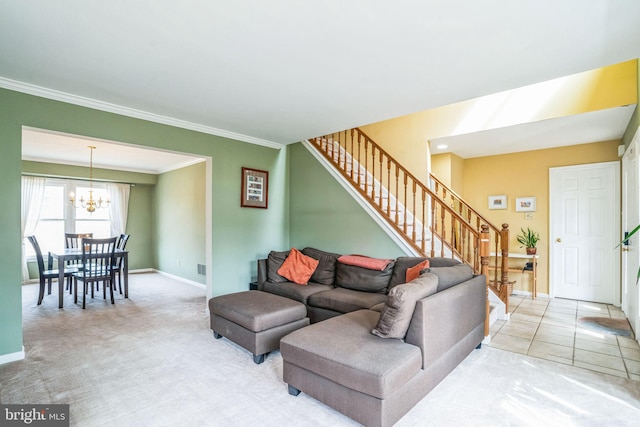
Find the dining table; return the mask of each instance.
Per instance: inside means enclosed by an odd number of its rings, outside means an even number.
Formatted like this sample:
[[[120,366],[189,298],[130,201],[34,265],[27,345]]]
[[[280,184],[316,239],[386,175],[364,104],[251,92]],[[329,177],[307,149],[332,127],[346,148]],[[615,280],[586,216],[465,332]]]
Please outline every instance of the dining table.
[[[83,252],[82,248],[66,248],[58,251],[49,251],[49,254],[52,258],[57,260],[59,275],[58,280],[59,308],[63,308],[64,293],[64,266],[67,261],[78,260],[82,260]],[[116,259],[123,258],[123,271],[122,271],[124,278],[124,297],[128,299],[128,251],[126,250],[115,248],[115,255]]]

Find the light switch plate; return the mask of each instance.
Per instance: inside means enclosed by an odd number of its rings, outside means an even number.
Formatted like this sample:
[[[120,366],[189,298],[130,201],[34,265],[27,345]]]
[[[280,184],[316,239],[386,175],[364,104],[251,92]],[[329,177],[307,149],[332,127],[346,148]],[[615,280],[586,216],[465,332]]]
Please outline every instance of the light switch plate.
[[[525,212],[524,215],[525,219],[528,220],[533,220],[534,218],[534,213],[532,212]]]

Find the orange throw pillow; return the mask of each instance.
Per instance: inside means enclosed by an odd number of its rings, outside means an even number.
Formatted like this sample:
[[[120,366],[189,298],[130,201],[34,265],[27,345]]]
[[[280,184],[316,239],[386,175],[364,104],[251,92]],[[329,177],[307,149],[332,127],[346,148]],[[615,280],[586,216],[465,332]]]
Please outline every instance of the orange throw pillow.
[[[420,271],[430,267],[430,263],[429,265],[429,260],[425,260],[413,267],[407,268],[406,273],[405,283],[408,283],[412,281],[420,276]]]
[[[305,255],[293,247],[288,256],[278,270],[278,274],[295,283],[302,285],[307,285],[309,280],[319,264],[319,261]]]

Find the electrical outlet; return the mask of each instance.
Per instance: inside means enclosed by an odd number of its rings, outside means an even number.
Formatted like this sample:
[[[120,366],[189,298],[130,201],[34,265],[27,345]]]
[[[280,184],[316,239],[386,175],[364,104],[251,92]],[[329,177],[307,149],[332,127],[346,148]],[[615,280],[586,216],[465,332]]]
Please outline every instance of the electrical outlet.
[[[177,267],[180,267],[180,263],[181,264],[179,259],[177,259],[176,262]]]

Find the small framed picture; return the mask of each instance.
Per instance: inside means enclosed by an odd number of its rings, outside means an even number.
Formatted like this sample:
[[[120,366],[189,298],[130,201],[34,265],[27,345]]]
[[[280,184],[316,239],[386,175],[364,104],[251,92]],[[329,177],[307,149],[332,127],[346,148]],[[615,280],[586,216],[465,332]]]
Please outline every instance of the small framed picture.
[[[488,208],[491,209],[507,209],[507,196],[505,195],[494,195],[492,196],[488,196]]]
[[[516,212],[536,212],[536,197],[520,197],[516,199],[516,203],[515,207]]]
[[[268,209],[268,172],[266,171],[253,169],[242,167],[241,205],[241,207],[261,208]]]

